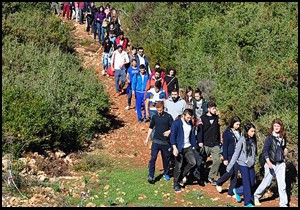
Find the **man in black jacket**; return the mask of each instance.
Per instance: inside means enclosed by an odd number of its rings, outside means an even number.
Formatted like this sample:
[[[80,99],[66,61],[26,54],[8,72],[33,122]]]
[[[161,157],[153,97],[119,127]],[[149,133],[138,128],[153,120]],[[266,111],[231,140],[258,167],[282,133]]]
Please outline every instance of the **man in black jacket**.
[[[208,181],[214,186],[216,185],[215,176],[217,175],[220,164],[220,129],[219,118],[217,114],[216,116],[216,104],[211,101],[207,103],[208,112],[207,113],[202,115],[198,126],[197,141],[200,147],[203,148],[204,146],[204,150],[207,156],[207,157],[211,155],[212,155],[212,163],[208,176]]]

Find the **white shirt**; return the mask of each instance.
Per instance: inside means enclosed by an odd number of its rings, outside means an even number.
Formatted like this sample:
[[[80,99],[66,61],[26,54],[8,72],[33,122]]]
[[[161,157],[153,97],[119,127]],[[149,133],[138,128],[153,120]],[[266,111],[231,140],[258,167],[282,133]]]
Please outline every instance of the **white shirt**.
[[[129,58],[127,53],[123,50],[122,51],[120,54],[118,50],[119,49],[115,50],[112,56],[112,62],[115,62],[113,63],[114,69],[123,69],[125,70],[124,66],[125,64],[123,63],[129,63]]]
[[[184,144],[183,148],[187,148],[191,146],[189,138],[191,130],[191,128],[190,124],[186,123],[181,117],[182,122],[183,122],[184,138]]]

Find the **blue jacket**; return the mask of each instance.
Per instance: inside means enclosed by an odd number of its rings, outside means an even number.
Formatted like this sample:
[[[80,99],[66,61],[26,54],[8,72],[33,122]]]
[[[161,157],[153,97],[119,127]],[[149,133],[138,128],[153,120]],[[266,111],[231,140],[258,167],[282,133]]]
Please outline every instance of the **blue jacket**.
[[[184,144],[184,136],[183,123],[180,117],[172,123],[171,129],[170,140],[171,146],[176,145],[179,152],[180,153],[182,152]],[[194,130],[192,127],[192,125],[190,125],[192,129],[191,128],[190,137],[189,135],[191,145],[197,149],[199,149],[198,145],[197,145],[195,136],[194,131]]]
[[[224,160],[229,160],[229,162],[232,156],[233,156],[237,141],[237,139],[235,137],[233,132],[232,132],[230,127],[227,127],[223,133],[222,137],[223,141],[223,154]]]
[[[135,74],[132,79],[132,91],[141,92],[139,93],[144,93],[146,89],[146,85],[149,78],[148,74],[144,74],[144,81],[142,81],[142,77],[141,74]]]

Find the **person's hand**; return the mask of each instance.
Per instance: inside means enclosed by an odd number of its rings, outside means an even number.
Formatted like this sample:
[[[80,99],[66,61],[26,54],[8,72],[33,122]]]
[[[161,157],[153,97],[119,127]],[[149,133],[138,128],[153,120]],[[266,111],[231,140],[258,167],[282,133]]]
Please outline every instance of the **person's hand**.
[[[147,146],[148,142],[148,138],[144,141],[144,145]]]
[[[198,144],[201,149],[203,147],[203,143],[200,143]]]
[[[228,164],[228,160],[224,160],[223,163],[226,167]]]
[[[173,154],[176,158],[177,157],[179,153],[176,147],[174,148],[173,146]]]
[[[169,130],[166,131],[162,134],[166,137],[168,137],[169,136],[171,131]]]

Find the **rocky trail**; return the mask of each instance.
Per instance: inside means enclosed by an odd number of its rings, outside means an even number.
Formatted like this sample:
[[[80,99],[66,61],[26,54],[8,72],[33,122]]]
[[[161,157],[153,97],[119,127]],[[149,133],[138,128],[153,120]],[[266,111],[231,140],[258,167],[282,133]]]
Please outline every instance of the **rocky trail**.
[[[111,116],[111,120],[113,124],[113,129],[105,134],[98,134],[93,142],[95,146],[100,141],[103,147],[100,151],[108,154],[114,159],[128,158],[131,164],[141,168],[146,168],[150,157],[150,151],[148,147],[143,144],[147,134],[149,123],[138,123],[134,107],[135,101],[133,96],[131,109],[126,111],[127,99],[127,95],[122,95],[115,98],[114,78],[101,75],[102,65],[101,57],[102,53],[101,45],[93,39],[93,35],[89,35],[85,30],[85,24],[81,25],[72,20],[74,25],[75,41],[75,49],[79,56],[82,57],[84,67],[94,67],[98,72],[98,77],[103,83],[110,98],[112,105],[109,112]],[[2,206],[57,206],[56,201],[60,199],[58,196],[54,196],[53,189],[47,189],[40,187],[35,187],[36,194],[31,198],[25,199],[21,196],[17,197],[9,196],[2,196]],[[187,188],[179,194],[176,194],[179,201],[182,194],[194,188],[201,191],[205,194],[213,199],[221,200],[225,203],[232,203],[238,206],[243,206],[243,203],[236,203],[235,198],[228,197],[226,192],[220,194],[216,191],[215,187],[208,184],[204,187],[197,184],[187,185]],[[97,172],[74,172],[72,170],[68,176],[57,178],[67,180],[80,180],[88,173],[92,178],[97,176]],[[273,198],[270,193],[266,193],[264,198],[261,202],[263,207],[277,207],[279,204],[279,198]],[[156,165],[156,176],[162,168],[160,153]],[[292,197],[290,204],[291,207],[298,207],[298,198]],[[191,206],[190,204],[178,201],[178,206]],[[90,152],[97,153],[98,148],[94,146]],[[80,197],[80,194],[74,192],[73,197]],[[223,185],[223,188],[228,189],[228,182]],[[79,188],[85,189],[84,185]],[[145,183],[146,179],[147,174],[145,174]],[[62,192],[66,194],[71,192]]]

